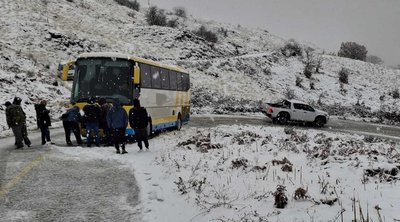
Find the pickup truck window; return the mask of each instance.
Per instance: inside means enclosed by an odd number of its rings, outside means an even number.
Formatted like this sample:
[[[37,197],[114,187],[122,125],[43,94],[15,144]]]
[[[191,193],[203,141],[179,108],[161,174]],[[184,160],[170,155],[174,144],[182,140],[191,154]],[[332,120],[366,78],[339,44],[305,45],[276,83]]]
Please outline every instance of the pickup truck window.
[[[291,103],[289,101],[285,100],[282,102],[282,106],[285,108],[290,108]]]
[[[312,109],[312,107],[308,105],[304,105],[303,109],[304,107],[304,110],[314,112],[315,111],[313,107]]]
[[[293,104],[294,108],[294,109],[303,110],[304,109],[303,106],[305,105],[301,104],[295,103]]]

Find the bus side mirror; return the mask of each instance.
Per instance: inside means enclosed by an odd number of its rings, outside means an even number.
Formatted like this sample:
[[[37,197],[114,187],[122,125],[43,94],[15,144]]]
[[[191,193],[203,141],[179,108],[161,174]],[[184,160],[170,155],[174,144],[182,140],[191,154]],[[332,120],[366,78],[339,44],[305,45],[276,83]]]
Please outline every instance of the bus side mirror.
[[[137,62],[134,67],[134,80],[133,78],[134,85],[139,85],[140,83],[140,69],[138,65],[137,66]]]

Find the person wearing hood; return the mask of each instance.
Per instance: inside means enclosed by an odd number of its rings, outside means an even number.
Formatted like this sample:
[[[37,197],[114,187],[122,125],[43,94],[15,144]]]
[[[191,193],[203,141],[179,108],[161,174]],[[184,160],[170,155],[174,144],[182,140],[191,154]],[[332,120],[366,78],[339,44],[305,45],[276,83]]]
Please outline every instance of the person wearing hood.
[[[83,107],[84,115],[84,120],[86,127],[86,129],[87,147],[91,147],[92,137],[92,132],[93,132],[96,145],[96,146],[100,146],[99,129],[99,125],[100,115],[101,111],[99,105],[95,104],[95,97],[90,97],[87,104]]]
[[[28,137],[26,123],[26,117],[25,113],[20,105],[22,100],[21,98],[17,97],[15,97],[12,104],[11,105],[7,104],[8,105],[6,109],[6,117],[8,126],[13,129],[12,130],[15,137],[15,138],[17,149],[22,148],[24,147],[23,141],[29,148],[31,144],[31,142]]]
[[[42,145],[46,145],[46,141],[51,143],[50,135],[49,126],[51,126],[51,122],[49,114],[50,113],[48,109],[46,109],[47,101],[43,100],[38,104],[35,104],[35,108],[37,116],[37,124],[39,128],[41,131],[41,135]]]
[[[102,98],[99,99],[99,103],[101,111],[100,115],[99,128],[103,130],[104,138],[103,136],[103,141],[107,147],[112,145],[111,138],[111,133],[107,123],[107,115],[111,108],[111,104],[107,103],[106,99],[102,97]]]
[[[147,111],[144,107],[141,107],[140,102],[138,99],[134,99],[133,102],[133,107],[129,112],[129,120],[130,126],[134,129],[136,141],[138,146],[141,151],[142,149],[142,143],[143,141],[146,148],[147,149],[149,149],[148,136],[147,128],[149,123],[149,119]]]
[[[113,106],[110,110],[107,115],[107,124],[111,131],[113,136],[113,140],[116,151],[117,154],[121,153],[120,148],[120,146],[122,150],[122,154],[128,153],[125,149],[125,134],[126,128],[128,124],[128,117],[126,112],[121,105],[120,101],[118,99],[114,99],[113,102]]]
[[[71,132],[72,131],[75,136],[77,142],[80,146],[82,143],[82,138],[81,138],[79,122],[81,121],[82,117],[78,106],[74,106],[66,111],[61,117],[63,124],[65,135],[67,145],[71,146],[73,145],[70,138]]]

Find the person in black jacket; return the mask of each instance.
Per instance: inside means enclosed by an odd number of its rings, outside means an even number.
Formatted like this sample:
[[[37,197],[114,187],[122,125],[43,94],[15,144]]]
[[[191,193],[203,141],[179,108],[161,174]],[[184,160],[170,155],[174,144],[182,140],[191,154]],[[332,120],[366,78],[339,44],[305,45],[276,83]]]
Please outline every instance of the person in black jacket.
[[[96,98],[93,97],[89,98],[88,104],[83,107],[84,115],[84,120],[86,127],[87,147],[91,147],[92,137],[92,130],[93,132],[96,146],[100,146],[99,129],[100,112],[101,112],[99,105],[95,104],[95,99]]]
[[[146,148],[147,149],[149,149],[148,136],[147,128],[149,120],[147,110],[143,107],[140,106],[140,102],[138,99],[134,99],[136,100],[133,100],[133,105],[134,107],[130,109],[129,114],[129,123],[135,133],[135,137],[139,148],[142,150],[142,141],[143,141]]]
[[[23,100],[19,97],[15,97],[12,104],[7,107],[6,109],[6,113],[7,123],[8,125],[12,130],[15,136],[16,141],[15,146],[16,144],[17,148],[21,148],[24,146],[22,142],[24,142],[29,148],[31,144],[31,142],[28,137],[28,135],[26,123],[26,116],[21,106],[21,101]]]
[[[37,124],[41,131],[42,146],[46,144],[46,141],[51,143],[50,135],[49,126],[51,126],[51,122],[49,114],[50,113],[49,110],[46,109],[47,101],[43,100],[38,104],[35,104],[35,108],[37,116]]]
[[[111,130],[108,126],[107,121],[107,116],[111,108],[111,105],[107,103],[105,98],[100,98],[99,101],[100,108],[101,110],[99,124],[99,128],[103,130],[104,137],[103,138],[103,143],[106,145],[104,146],[108,146],[112,145],[111,138]]]
[[[116,149],[116,153],[120,154],[120,150],[119,147],[121,146],[122,150],[122,154],[128,153],[125,149],[125,136],[126,128],[128,124],[128,117],[126,112],[121,105],[120,101],[118,99],[114,99],[113,102],[113,106],[109,112],[108,111],[107,120],[108,126],[112,131],[114,143]]]

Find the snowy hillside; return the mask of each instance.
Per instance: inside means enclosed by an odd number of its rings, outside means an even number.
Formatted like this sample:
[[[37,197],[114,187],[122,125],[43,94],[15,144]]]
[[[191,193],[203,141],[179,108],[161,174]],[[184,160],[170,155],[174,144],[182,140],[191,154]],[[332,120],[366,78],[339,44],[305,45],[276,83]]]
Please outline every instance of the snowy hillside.
[[[75,57],[83,52],[112,51],[131,54],[175,65],[179,65],[191,72],[192,96],[192,109],[194,113],[257,112],[262,104],[285,97],[288,91],[293,91],[296,98],[328,108],[344,106],[351,112],[357,101],[365,105],[364,110],[370,113],[383,109],[389,112],[398,112],[396,101],[388,94],[400,84],[400,72],[363,62],[333,56],[323,55],[323,61],[320,73],[314,75],[309,80],[302,73],[304,68],[303,57],[284,57],[280,50],[287,41],[262,30],[252,29],[231,25],[179,17],[167,11],[167,19],[177,20],[177,28],[149,26],[145,20],[146,7],[142,6],[139,12],[119,5],[114,0],[36,0],[5,0],[0,2],[0,32],[0,98],[2,103],[18,95],[23,99],[25,110],[29,117],[34,116],[33,103],[43,99],[48,99],[53,118],[58,118],[69,96],[68,84],[60,82],[56,76],[58,63]],[[215,44],[193,34],[202,25],[217,34],[219,41]],[[338,80],[338,73],[342,66],[350,70],[349,83],[341,87]],[[296,76],[303,79],[302,87],[296,87]],[[1,119],[0,130],[7,129],[5,119]],[[29,118],[30,126],[34,126],[34,118]],[[315,90],[310,89],[310,81],[314,82]],[[4,106],[0,110],[0,115],[4,116]]]

